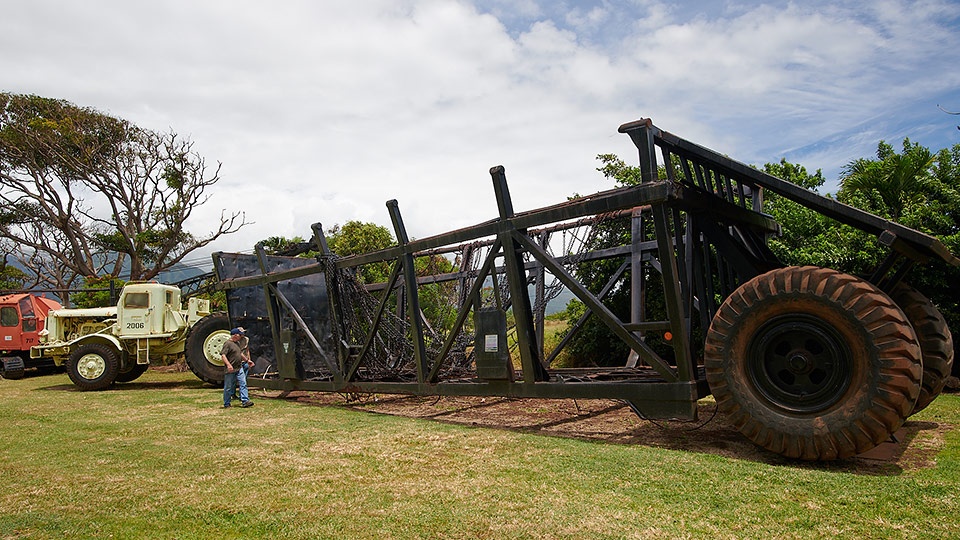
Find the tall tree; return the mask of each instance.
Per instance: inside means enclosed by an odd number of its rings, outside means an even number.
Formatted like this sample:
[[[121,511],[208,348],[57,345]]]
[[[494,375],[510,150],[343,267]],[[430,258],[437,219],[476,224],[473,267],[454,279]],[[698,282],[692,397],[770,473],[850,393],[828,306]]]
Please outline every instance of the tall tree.
[[[66,101],[30,95],[0,93],[0,224],[0,237],[17,245],[16,259],[41,284],[66,289],[76,284],[79,278],[102,276],[118,277],[128,269],[130,279],[149,279],[182,260],[188,254],[246,225],[242,211],[221,212],[218,229],[199,237],[185,229],[185,223],[210,197],[208,190],[219,181],[220,164],[211,172],[190,141],[172,132],[162,134],[137,127],[131,123]]]
[[[397,244],[390,231],[385,227],[370,222],[366,223],[351,219],[342,225],[335,225],[328,230],[327,240],[331,251],[340,256],[358,255],[387,248]],[[365,283],[375,283],[387,281],[392,267],[385,262],[364,265],[360,271],[360,276]]]
[[[918,203],[930,191],[929,176],[935,157],[928,149],[905,139],[903,143],[903,153],[896,154],[891,146],[881,141],[879,145],[876,160],[860,159],[854,160],[845,167],[841,176],[841,193],[850,195],[859,194],[865,196],[876,212],[895,221],[900,221],[906,207]]]
[[[934,153],[905,138],[902,152],[898,155],[889,144],[881,141],[878,146],[877,159],[869,161],[868,167],[890,173],[892,179],[882,179],[875,184],[849,183],[846,179],[837,197],[842,201],[896,220],[906,225],[937,237],[955,254],[960,254],[960,144]],[[960,306],[956,300],[960,295],[960,268],[939,264],[917,265],[908,278],[909,282],[921,291],[937,305],[955,336],[960,336]],[[886,198],[879,196],[880,190],[891,187],[892,197],[889,193]],[[960,372],[960,363],[954,362],[955,373]],[[916,178],[895,177],[910,173]],[[960,347],[960,339],[954,338],[955,348]],[[849,168],[863,160],[856,160]]]

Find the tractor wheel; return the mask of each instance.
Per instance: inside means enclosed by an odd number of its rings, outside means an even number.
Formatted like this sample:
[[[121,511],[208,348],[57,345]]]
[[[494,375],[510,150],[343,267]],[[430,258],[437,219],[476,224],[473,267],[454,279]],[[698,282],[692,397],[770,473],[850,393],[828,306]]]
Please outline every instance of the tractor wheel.
[[[218,386],[222,386],[224,377],[224,367],[221,356],[221,350],[224,343],[230,339],[230,323],[225,313],[215,313],[202,318],[192,327],[187,337],[186,346],[186,360],[189,367],[197,377],[206,382]]]
[[[82,345],[72,352],[67,363],[67,371],[72,382],[82,390],[87,391],[103,390],[111,386],[117,379],[119,368],[119,352],[107,345],[93,343]]]
[[[934,304],[918,291],[905,284],[900,284],[893,290],[891,297],[903,311],[916,332],[922,355],[923,366],[921,387],[919,396],[911,414],[916,413],[928,406],[943,390],[946,379],[950,375],[954,360],[954,351],[952,335],[945,320]]]
[[[119,371],[115,380],[122,383],[131,382],[139,378],[142,374],[146,372],[149,366],[148,364],[138,364],[134,362],[126,362],[124,366]]]
[[[0,358],[0,377],[10,380],[22,379],[25,375],[25,365],[23,360],[18,356],[12,357]]]
[[[705,365],[707,381],[719,407],[739,431],[760,446],[787,457],[809,460],[831,460],[860,454],[889,439],[911,413],[919,393],[922,369],[921,353],[916,336],[905,315],[889,297],[867,281],[829,269],[814,267],[790,267],[771,271],[746,282],[724,301],[713,319],[705,342]]]

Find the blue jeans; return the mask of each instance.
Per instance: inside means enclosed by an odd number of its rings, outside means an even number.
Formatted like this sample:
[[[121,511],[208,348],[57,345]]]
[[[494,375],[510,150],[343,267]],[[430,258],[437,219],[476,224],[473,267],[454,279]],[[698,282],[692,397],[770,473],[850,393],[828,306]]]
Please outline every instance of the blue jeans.
[[[230,406],[232,398],[237,388],[238,376],[238,371],[229,372],[225,371],[224,376],[223,405],[225,406]]]
[[[233,372],[225,372],[224,377],[224,385],[223,400],[224,406],[229,406],[236,390],[239,388],[239,395],[242,403],[246,403],[249,399],[248,389],[246,380],[249,369],[246,362],[242,362],[240,368]]]
[[[249,399],[247,383],[247,376],[249,369],[247,362],[242,362],[240,367],[236,373],[236,377],[239,390],[240,401],[245,404]]]

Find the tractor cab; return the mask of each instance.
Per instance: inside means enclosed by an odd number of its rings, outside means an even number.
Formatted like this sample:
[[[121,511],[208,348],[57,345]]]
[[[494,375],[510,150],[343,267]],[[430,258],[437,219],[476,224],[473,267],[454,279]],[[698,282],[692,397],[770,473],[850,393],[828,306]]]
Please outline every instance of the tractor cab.
[[[4,352],[27,351],[34,345],[38,344],[38,335],[44,328],[45,319],[48,311],[61,308],[60,304],[54,300],[26,293],[5,295],[0,298],[0,351]]]
[[[153,282],[129,283],[124,286],[117,307],[117,318],[119,325],[119,335],[123,338],[150,337],[165,337],[183,329],[186,325],[180,310],[180,290],[176,287]]]

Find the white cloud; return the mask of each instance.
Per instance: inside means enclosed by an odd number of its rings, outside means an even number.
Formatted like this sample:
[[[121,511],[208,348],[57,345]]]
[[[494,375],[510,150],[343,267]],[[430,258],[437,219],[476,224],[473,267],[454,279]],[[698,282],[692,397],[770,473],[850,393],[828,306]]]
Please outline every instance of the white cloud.
[[[349,2],[174,1],[151,4],[102,0],[67,2],[36,0],[9,4],[0,23],[0,66],[6,91],[41,94],[99,108],[147,127],[189,135],[210,163],[223,162],[221,188],[191,225],[198,233],[212,228],[223,208],[243,210],[257,224],[213,247],[224,250],[249,249],[256,240],[277,235],[309,235],[309,223],[331,225],[353,219],[389,224],[384,201],[398,198],[410,235],[421,237],[491,219],[496,210],[487,169],[504,164],[518,210],[559,202],[573,192],[587,193],[610,187],[594,170],[596,153],[613,152],[635,162],[635,148],[615,130],[620,123],[649,115],[663,128],[744,161],[763,163],[843,132],[926,94],[959,96],[955,67],[960,48],[956,27],[941,23],[948,4],[929,2],[762,4],[756,2],[716,5],[692,12],[685,5],[656,1],[559,3],[424,0]],[[811,170],[871,153],[873,149],[808,153],[831,164],[800,161]],[[956,130],[945,116],[945,131]]]

